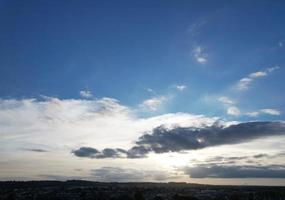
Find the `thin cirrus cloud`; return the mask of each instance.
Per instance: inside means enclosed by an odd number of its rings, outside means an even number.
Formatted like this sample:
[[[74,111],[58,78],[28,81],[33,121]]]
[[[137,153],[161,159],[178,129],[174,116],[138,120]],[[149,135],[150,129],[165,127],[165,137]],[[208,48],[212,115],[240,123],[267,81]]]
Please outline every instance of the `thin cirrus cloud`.
[[[158,96],[154,97],[147,99],[142,102],[142,104],[140,104],[140,107],[146,110],[153,112],[157,111],[161,105],[167,101],[167,97],[163,96]]]
[[[185,85],[175,85],[175,88],[179,91],[183,91],[188,87]]]
[[[226,109],[226,113],[231,116],[235,116],[236,117],[245,115],[251,117],[257,117],[261,114],[274,115],[280,115],[281,112],[279,110],[270,108],[262,109],[261,109],[257,111],[246,112],[246,113],[240,111],[240,110],[236,105],[236,101],[235,101],[230,98],[226,96],[222,96],[218,98],[218,100]],[[239,80],[237,84],[235,84],[234,88],[239,91],[241,91],[248,90],[253,81],[254,81],[259,78],[267,76],[272,72],[280,68],[278,67],[280,66],[274,66],[276,67],[271,67],[264,70],[251,73],[247,76]]]
[[[218,98],[218,101],[225,105],[231,105],[235,104],[235,101],[234,101],[228,97],[224,96],[222,96]]]
[[[252,73],[245,77],[239,80],[235,87],[236,89],[241,91],[246,90],[249,88],[253,81],[259,78],[267,76],[272,72],[280,68],[278,67],[280,66],[276,66],[274,67],[270,67],[263,71],[259,71]]]
[[[267,109],[261,109],[257,111],[249,112],[246,113],[247,116],[253,117],[257,117],[262,114],[264,114],[276,116],[280,115],[281,113],[279,110],[270,108],[265,108]]]
[[[150,153],[159,153],[178,152],[188,150],[196,150],[214,146],[236,144],[250,141],[261,138],[272,136],[280,136],[285,134],[285,122],[245,122],[247,123],[242,123],[226,126],[219,125],[215,123],[211,126],[201,127],[197,128],[191,127],[176,127],[171,129],[161,126],[153,129],[150,133],[146,133],[137,139],[135,146],[125,151],[123,158],[143,158]],[[98,158],[95,156],[90,156],[87,152],[86,156],[79,156],[81,157]],[[101,155],[102,153],[95,149],[95,155]],[[80,151],[80,149],[71,152],[76,156],[76,151]],[[109,157],[114,158],[113,155]]]
[[[218,98],[218,101],[223,104],[223,105],[226,109],[226,111],[227,115],[233,116],[237,116],[236,117],[241,115],[241,112],[238,107],[234,106],[236,103],[236,102],[228,97],[224,96],[222,96]]]
[[[87,90],[81,90],[79,93],[81,97],[85,98],[89,98],[93,97],[93,95],[91,91]]]
[[[281,151],[282,152],[274,153],[275,154],[261,153],[252,155],[236,156],[231,156],[227,157],[223,156],[217,156],[210,158],[207,159],[203,162],[214,164],[229,164],[229,162],[234,163],[236,163],[236,161],[243,161],[250,162],[254,162],[258,164],[262,164],[263,161],[264,163],[264,159],[265,159],[284,158],[285,154],[285,152]]]
[[[255,117],[259,116],[260,113],[257,111],[253,111],[251,112],[247,112],[246,115],[250,117]]]
[[[33,152],[41,153],[48,152],[48,151],[44,149],[34,148],[26,148],[22,150]]]
[[[154,96],[143,101],[139,106],[139,108],[145,111],[155,112],[162,108],[164,104],[171,100],[174,96],[174,94],[161,95],[157,95],[155,91],[153,89],[149,88],[148,87],[147,91],[155,95],[156,96]],[[187,86],[182,84],[173,85],[175,86],[173,87],[178,91],[182,92],[183,91],[187,88]]]
[[[207,54],[206,54],[204,49],[200,46],[196,46],[195,48],[194,46],[193,53],[194,58],[198,63],[202,64],[205,64],[207,61]]]
[[[260,112],[271,115],[280,115],[280,111],[275,109],[261,109]]]

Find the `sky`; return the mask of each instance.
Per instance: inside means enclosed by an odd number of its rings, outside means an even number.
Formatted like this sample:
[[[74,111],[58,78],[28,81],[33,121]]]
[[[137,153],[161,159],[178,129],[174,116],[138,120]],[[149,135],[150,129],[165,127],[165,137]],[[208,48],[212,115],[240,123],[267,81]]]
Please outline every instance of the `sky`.
[[[58,180],[79,179],[99,181],[143,181],[166,182],[170,181],[213,184],[285,185],[285,80],[285,2],[280,0],[236,1],[196,1],[192,0],[118,1],[32,0],[28,1],[0,0],[0,180]]]

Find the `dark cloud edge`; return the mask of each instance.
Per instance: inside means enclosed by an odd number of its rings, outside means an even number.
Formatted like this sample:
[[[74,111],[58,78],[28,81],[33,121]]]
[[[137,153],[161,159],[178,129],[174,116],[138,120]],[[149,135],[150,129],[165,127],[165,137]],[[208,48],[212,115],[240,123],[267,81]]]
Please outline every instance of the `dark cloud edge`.
[[[285,165],[269,165],[263,166],[241,165],[228,165],[206,164],[201,164],[191,167],[185,167],[179,170],[184,172],[184,174],[189,175],[190,178],[275,178],[285,178]]]
[[[172,129],[169,129],[163,126],[156,127],[151,131],[144,134],[136,141],[134,146],[127,150],[119,148],[106,148],[100,151],[92,147],[81,147],[70,152],[78,157],[98,159],[111,158],[145,158],[150,153],[156,153],[179,152],[187,150],[196,150],[214,146],[237,144],[251,141],[253,140],[267,137],[285,135],[285,123],[280,121],[270,122],[266,122],[246,122],[228,126],[222,126],[215,123],[211,126],[198,128],[196,127],[176,127]]]

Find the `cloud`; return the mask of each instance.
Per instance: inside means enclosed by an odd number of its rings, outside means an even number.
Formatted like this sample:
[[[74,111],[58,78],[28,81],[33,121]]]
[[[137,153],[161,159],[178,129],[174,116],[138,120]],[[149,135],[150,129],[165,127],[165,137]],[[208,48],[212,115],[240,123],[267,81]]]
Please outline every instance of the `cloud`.
[[[218,98],[218,101],[221,102],[226,109],[227,114],[232,116],[236,116],[245,115],[251,117],[257,117],[261,114],[274,115],[280,115],[281,113],[279,110],[270,108],[262,109],[255,111],[254,111],[243,113],[235,106],[233,106],[236,102],[229,98],[225,96],[222,96]],[[255,74],[254,76],[256,76]]]
[[[150,150],[142,146],[135,146],[128,150],[121,149],[119,148],[111,149],[113,148],[106,148],[101,151],[91,147],[81,147],[78,149],[73,150],[71,153],[78,157],[87,158],[93,158],[97,159],[110,158],[145,158],[146,156],[150,151]]]
[[[218,101],[225,105],[231,105],[235,104],[235,102],[229,98],[225,96],[222,96],[218,98]]]
[[[225,96],[222,96],[218,98],[218,101],[223,104],[223,105],[226,109],[226,113],[229,115],[233,116],[237,116],[241,115],[241,113],[239,109],[240,108],[238,108],[235,106],[233,106],[236,102],[229,98]]]
[[[263,71],[259,71],[252,73],[245,77],[239,80],[239,81],[236,86],[236,89],[239,90],[247,90],[252,82],[256,79],[262,77],[268,76],[268,74],[280,68],[277,66],[273,67],[271,67],[266,69]]]
[[[87,90],[81,90],[79,93],[81,97],[86,98],[90,98],[94,96],[92,94],[91,91]]]
[[[285,122],[246,122],[248,123],[243,123],[227,126],[216,124],[211,125],[213,126],[207,126],[198,128],[190,127],[185,128],[180,127],[168,128],[161,126],[154,129],[149,133],[147,133],[138,138],[135,145],[130,149],[126,151],[126,157],[131,158],[139,158],[144,157],[150,152],[157,153],[178,152],[186,150],[195,150],[213,146],[235,144],[247,142],[256,139],[273,136],[281,135],[285,134]]]
[[[158,109],[161,105],[163,103],[167,100],[167,98],[163,96],[156,96],[158,97],[153,97],[149,99],[144,100],[142,104],[140,106],[144,109],[154,112],[158,110]]]
[[[269,166],[237,166],[233,165],[231,166],[221,165],[209,164],[203,165],[204,164],[192,167],[187,167],[183,168],[184,173],[189,175],[192,178],[285,178],[285,166],[267,165]]]
[[[37,99],[0,99],[0,126],[1,130],[0,139],[0,146],[4,149],[16,151],[22,147],[27,147],[30,149],[48,149],[54,152],[67,146],[75,146],[78,144],[92,144],[95,140],[101,144],[119,141],[127,141],[132,139],[132,134],[138,134],[141,127],[137,123],[137,118],[132,116],[132,111],[128,108],[120,104],[117,100],[109,98],[103,98],[94,100],[72,99],[60,99],[51,97],[39,100]],[[116,131],[121,133],[119,137]],[[108,134],[107,138],[104,134]]]
[[[181,128],[179,127],[171,129],[167,129],[163,127],[158,127],[153,130],[150,134],[146,134],[140,137],[136,143],[138,146],[142,146],[147,148],[156,153],[175,152],[186,150],[191,150],[200,149],[208,147],[213,146],[228,144],[234,144],[241,143],[260,138],[265,137],[276,135],[285,135],[285,123],[281,122],[248,122],[246,123],[242,123],[226,127],[214,125],[209,127],[199,128]]]
[[[177,85],[175,86],[177,90],[182,91],[186,89],[188,87],[185,85]]]
[[[202,162],[207,163],[209,163],[214,164],[211,162],[221,162],[218,164],[228,164],[229,161],[239,161],[244,160],[248,161],[250,159],[252,162],[252,159],[259,160],[265,158],[266,158],[268,162],[268,159],[284,157],[285,155],[285,153],[281,151],[282,152],[274,153],[275,154],[261,153],[252,155],[240,156],[229,156],[231,157],[219,156],[211,157]]]
[[[261,109],[260,112],[271,115],[280,115],[280,111],[279,111],[275,109]]]
[[[226,157],[220,156],[217,156],[210,158],[205,161],[206,163],[210,163],[213,164],[213,161],[215,163],[219,162],[219,164],[223,163],[224,164],[228,164],[230,162],[234,161],[233,164],[236,160],[237,161],[243,160],[248,158],[248,156],[236,156]]]
[[[107,148],[103,149],[102,152],[97,150],[97,149],[90,147],[79,147],[81,148],[72,151],[73,154],[78,157],[93,158],[120,158],[125,156],[127,152],[125,150],[117,148],[118,149]]]
[[[78,157],[88,157],[93,158],[94,156],[95,155],[99,153],[100,152],[96,149],[89,147],[82,147],[76,150],[72,151],[72,153]]]
[[[90,99],[61,99],[48,97],[43,99],[0,99],[0,126],[1,130],[0,139],[0,147],[10,153],[3,153],[2,159],[7,159],[12,152],[22,160],[19,148],[40,149],[49,149],[49,156],[45,159],[52,159],[58,156],[57,153],[69,152],[74,150],[73,155],[84,157],[94,157],[98,158],[113,157],[127,157],[132,158],[145,156],[146,154],[140,155],[143,151],[143,147],[139,147],[133,148],[133,142],[142,134],[149,131],[158,126],[163,125],[170,128],[175,126],[184,127],[192,126],[197,127],[204,125],[210,125],[218,119],[214,117],[209,118],[202,115],[193,115],[189,113],[172,113],[150,117],[138,117],[136,111],[121,104],[118,100],[110,98]],[[96,148],[97,152],[93,150],[79,147],[91,147]],[[123,148],[129,150],[126,154],[118,149]],[[63,161],[70,158],[62,156]],[[28,156],[33,158],[33,155]]]
[[[255,158],[264,158],[265,157],[266,158],[270,156],[267,154],[259,154],[252,156]]]
[[[281,114],[281,112],[279,110],[275,109],[268,108],[266,109],[261,109],[257,111],[249,112],[246,113],[246,115],[252,117],[256,117],[260,115],[261,114],[274,115],[276,116]]]
[[[252,161],[250,162],[259,161],[263,159],[263,158],[270,159],[278,157],[283,157],[284,155],[283,151],[278,153],[272,154],[263,153],[251,155],[241,156],[227,156],[229,157],[223,156],[219,156],[211,157],[203,161],[203,163],[218,164],[232,164],[237,162],[238,161]]]
[[[204,51],[204,49],[200,46],[196,46],[193,50],[193,54],[196,61],[201,64],[205,64],[207,61],[207,55]]]
[[[185,142],[195,140],[197,132],[200,134],[196,141],[209,143],[204,147],[214,146],[213,138],[215,134],[211,134],[210,140],[205,133],[213,127],[219,127],[218,131],[225,129],[235,122],[228,122],[220,121],[218,126],[217,117],[206,117],[202,115],[195,115],[188,113],[172,113],[148,117],[139,117],[135,109],[122,105],[118,100],[110,98],[88,99],[62,99],[50,97],[36,99],[0,99],[0,124],[1,132],[0,137],[1,155],[1,159],[8,163],[1,166],[2,177],[10,176],[13,177],[19,176],[34,177],[38,174],[51,174],[55,171],[64,176],[74,172],[74,168],[82,168],[84,165],[84,172],[93,164],[86,158],[93,159],[102,159],[97,161],[99,167],[103,164],[113,164],[122,161],[101,160],[105,158],[119,159],[128,158],[137,158],[146,157],[151,153],[156,153],[151,141],[159,136],[156,133],[159,126],[165,133],[161,134],[161,140],[169,135],[174,138],[178,137],[182,137]],[[168,150],[166,147],[165,152],[170,152],[185,148],[190,150],[193,149],[190,143],[186,146],[181,145],[179,141],[174,139],[173,141],[165,141],[170,143]],[[48,156],[41,156],[35,155],[34,151],[26,151],[24,157],[22,147],[32,149],[48,149]],[[50,169],[43,168],[53,162],[63,163],[58,165],[52,165]],[[155,147],[160,146],[164,149],[164,143],[158,143]],[[149,141],[145,140],[145,135],[149,135]],[[182,129],[189,133],[182,134]],[[130,160],[123,164],[129,165]],[[72,151],[72,154],[68,155],[66,153]],[[171,148],[174,146],[181,146],[177,148]],[[271,135],[276,135],[273,130]],[[152,162],[146,159],[146,163]],[[222,137],[222,141],[227,137]],[[10,169],[6,171],[2,169]],[[17,170],[17,174],[13,173]]]
[[[161,170],[142,170],[126,168],[112,167],[102,167],[102,168],[91,170],[91,174],[97,181],[110,182],[130,182],[151,181],[164,181],[173,178],[171,174],[168,173],[170,172],[165,172]]]
[[[265,71],[260,71],[252,73],[249,75],[249,78],[253,78],[252,79],[260,77],[267,76],[267,72]]]
[[[150,93],[155,95],[156,93],[156,91],[155,90],[151,88],[147,88],[146,91]]]
[[[236,107],[234,106],[230,106],[232,107],[227,108],[227,114],[230,115],[235,116],[239,116],[241,114],[240,110]]]
[[[43,153],[44,152],[49,152],[47,150],[35,148],[26,148],[23,150],[33,152]]]
[[[246,115],[252,117],[256,117],[260,114],[259,113],[258,111],[255,111],[251,112],[247,112]]]

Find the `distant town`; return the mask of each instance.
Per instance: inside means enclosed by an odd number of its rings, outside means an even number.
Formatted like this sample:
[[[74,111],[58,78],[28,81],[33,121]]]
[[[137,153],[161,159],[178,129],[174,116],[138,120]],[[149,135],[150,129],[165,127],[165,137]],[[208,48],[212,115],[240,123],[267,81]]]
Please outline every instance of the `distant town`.
[[[253,186],[223,186],[205,185],[185,183],[114,183],[110,183],[70,180],[72,181],[28,181],[24,182],[18,181],[10,181],[0,182],[0,200],[285,200],[285,187]]]

